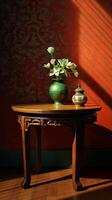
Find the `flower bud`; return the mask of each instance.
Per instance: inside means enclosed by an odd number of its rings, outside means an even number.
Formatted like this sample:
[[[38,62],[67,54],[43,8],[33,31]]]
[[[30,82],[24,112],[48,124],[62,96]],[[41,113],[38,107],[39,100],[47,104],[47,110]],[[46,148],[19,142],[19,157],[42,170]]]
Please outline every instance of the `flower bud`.
[[[48,50],[49,55],[50,53],[52,57],[55,52],[55,48],[53,47],[48,47],[47,52]]]

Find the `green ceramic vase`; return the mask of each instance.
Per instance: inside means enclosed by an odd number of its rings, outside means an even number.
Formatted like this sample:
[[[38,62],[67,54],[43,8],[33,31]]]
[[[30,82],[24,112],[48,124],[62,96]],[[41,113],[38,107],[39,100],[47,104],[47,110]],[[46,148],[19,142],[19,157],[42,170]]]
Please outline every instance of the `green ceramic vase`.
[[[59,105],[63,104],[65,99],[67,98],[68,90],[67,85],[62,81],[64,80],[56,80],[52,81],[51,85],[49,87],[49,94],[55,105]]]

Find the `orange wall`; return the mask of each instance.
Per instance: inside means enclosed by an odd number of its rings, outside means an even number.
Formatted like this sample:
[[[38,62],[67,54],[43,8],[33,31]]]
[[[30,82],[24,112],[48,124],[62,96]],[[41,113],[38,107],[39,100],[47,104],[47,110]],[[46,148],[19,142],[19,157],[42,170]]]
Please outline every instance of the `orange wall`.
[[[63,0],[51,0],[47,1],[29,0],[27,1],[23,0],[22,2],[16,1],[15,2],[9,1],[5,2],[1,0],[0,5],[0,66],[0,92],[1,96],[0,101],[1,112],[0,121],[0,145],[2,149],[18,149],[21,145],[20,131],[16,119],[16,115],[11,111],[10,106],[16,103],[22,103],[49,102],[48,89],[50,81],[46,72],[41,66],[48,61],[48,56],[46,50],[48,46],[53,46],[57,48],[57,57],[67,57],[78,64],[80,75],[80,84],[83,87],[88,98],[88,103],[95,103],[102,106],[102,111],[98,113],[97,126],[87,126],[87,133],[86,144],[88,148],[111,148],[112,144],[112,88],[111,84],[112,80],[112,28],[112,11],[111,0],[71,0],[67,1]],[[71,146],[72,136],[71,131],[68,135],[69,129],[60,130],[54,129],[51,130],[47,129],[47,132],[43,134],[43,148],[49,149],[50,148],[70,148]],[[76,80],[73,78],[67,80],[69,91],[69,100],[70,102],[76,86]],[[62,135],[60,139],[57,133],[60,131]],[[90,131],[88,135],[88,130]],[[65,138],[63,142],[63,137]]]

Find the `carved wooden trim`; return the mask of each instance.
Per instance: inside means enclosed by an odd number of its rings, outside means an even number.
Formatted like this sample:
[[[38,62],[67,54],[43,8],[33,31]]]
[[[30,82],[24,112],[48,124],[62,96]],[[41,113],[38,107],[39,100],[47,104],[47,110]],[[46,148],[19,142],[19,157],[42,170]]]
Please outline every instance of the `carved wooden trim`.
[[[26,132],[27,131],[28,131],[29,126],[33,125],[42,126],[42,127],[47,126],[60,126],[64,123],[60,123],[56,120],[53,120],[41,119],[33,117],[24,117],[24,124],[25,128],[24,126]],[[23,117],[22,116],[18,116],[18,122],[22,127],[22,123]]]
[[[18,122],[21,126],[21,128],[23,123],[24,125],[24,126],[25,131],[28,131],[29,126],[34,125],[43,127],[48,126],[56,126],[54,127],[58,126],[67,125],[65,126],[72,127],[74,130],[75,122],[73,123],[74,120],[72,119],[60,119],[62,120],[58,119],[44,119],[36,117],[24,116],[19,115],[18,118]],[[89,115],[87,119],[84,119],[83,120],[84,116],[82,119],[80,118],[80,122],[81,121],[83,121],[86,120],[86,122],[95,122],[96,120],[96,113],[92,113],[90,116]],[[23,121],[24,119],[24,123]]]
[[[64,123],[61,122],[60,124],[58,121],[54,120],[48,120],[46,125],[53,126],[60,126]]]

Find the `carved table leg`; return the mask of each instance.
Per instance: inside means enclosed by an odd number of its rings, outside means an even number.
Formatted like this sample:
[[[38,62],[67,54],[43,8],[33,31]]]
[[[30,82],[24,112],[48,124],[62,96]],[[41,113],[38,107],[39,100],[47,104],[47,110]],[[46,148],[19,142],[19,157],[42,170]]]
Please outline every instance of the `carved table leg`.
[[[23,159],[24,175],[24,180],[22,184],[23,188],[28,188],[30,184],[31,179],[30,168],[30,131],[29,129],[31,128],[25,129],[25,118],[23,117],[21,117],[21,121],[22,137],[22,145]]]
[[[36,132],[36,156],[35,161],[36,159],[36,164],[35,171],[38,172],[40,171],[41,167],[41,126],[35,126]]]
[[[76,191],[82,190],[82,185],[80,181],[80,176],[81,168],[83,164],[84,148],[84,132],[85,132],[84,128],[84,124],[79,122],[77,122],[75,128],[74,140],[72,146],[72,176],[73,186]]]

